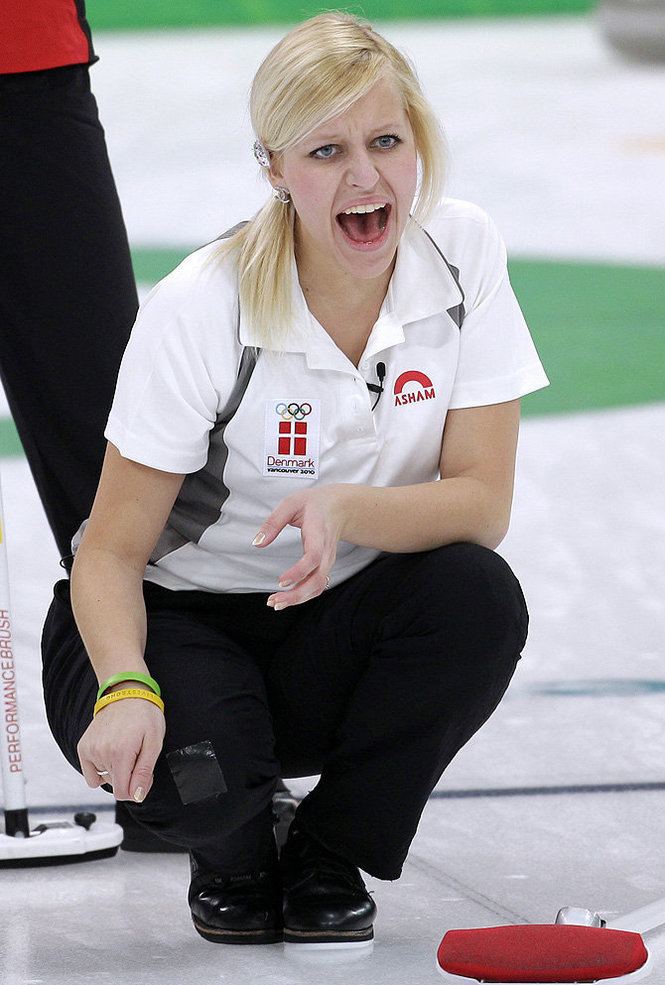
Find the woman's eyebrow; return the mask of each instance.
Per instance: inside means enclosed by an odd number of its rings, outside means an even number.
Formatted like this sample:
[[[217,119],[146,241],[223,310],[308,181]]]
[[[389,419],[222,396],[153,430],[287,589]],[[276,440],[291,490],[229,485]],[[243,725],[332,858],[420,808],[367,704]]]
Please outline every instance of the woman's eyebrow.
[[[327,142],[341,139],[344,135],[334,134],[325,134],[321,136],[315,135],[308,139],[313,142]],[[373,128],[368,132],[372,133],[380,131],[384,131],[390,129],[395,129],[399,128],[403,125],[399,123],[392,123],[385,123]]]

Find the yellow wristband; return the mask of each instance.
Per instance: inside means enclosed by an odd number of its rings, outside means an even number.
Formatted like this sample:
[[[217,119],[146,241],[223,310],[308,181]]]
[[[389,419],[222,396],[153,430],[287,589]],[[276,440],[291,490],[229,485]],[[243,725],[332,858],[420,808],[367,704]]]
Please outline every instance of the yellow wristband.
[[[146,689],[140,688],[129,688],[116,691],[104,696],[97,701],[94,706],[93,717],[107,705],[123,698],[141,698],[149,701],[158,706],[163,713],[164,711],[164,703],[160,697]]]

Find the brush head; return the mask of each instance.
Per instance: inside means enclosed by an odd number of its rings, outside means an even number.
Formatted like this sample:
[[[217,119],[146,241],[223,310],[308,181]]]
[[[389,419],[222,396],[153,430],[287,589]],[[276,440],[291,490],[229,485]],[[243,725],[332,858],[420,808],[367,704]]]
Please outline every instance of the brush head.
[[[635,972],[647,962],[648,954],[641,936],[636,933],[595,927],[560,924],[524,925],[451,930],[445,934],[438,948],[437,957],[439,969],[450,975],[463,976],[464,982],[473,979],[485,983],[556,983],[560,985],[567,983],[595,982],[615,978]]]

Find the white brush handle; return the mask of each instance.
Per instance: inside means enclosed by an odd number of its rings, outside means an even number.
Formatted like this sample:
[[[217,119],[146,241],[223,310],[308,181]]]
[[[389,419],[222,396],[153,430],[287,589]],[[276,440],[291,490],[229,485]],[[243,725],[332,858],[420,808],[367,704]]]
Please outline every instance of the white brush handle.
[[[24,768],[17,696],[17,672],[11,615],[6,537],[1,484],[0,480],[0,684],[0,753],[5,812],[24,810],[26,806]]]
[[[665,897],[644,906],[607,922],[607,928],[643,933],[655,930],[665,925]]]

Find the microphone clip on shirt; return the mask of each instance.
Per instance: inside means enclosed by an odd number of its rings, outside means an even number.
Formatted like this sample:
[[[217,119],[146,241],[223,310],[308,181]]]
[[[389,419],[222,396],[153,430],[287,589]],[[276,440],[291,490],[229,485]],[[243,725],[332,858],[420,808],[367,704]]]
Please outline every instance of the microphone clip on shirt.
[[[379,387],[366,381],[367,388],[371,391],[379,394],[375,403],[372,408],[373,411],[379,402],[383,389],[383,382],[386,372],[386,368],[384,362],[379,362],[376,367],[376,371],[379,379]]]

